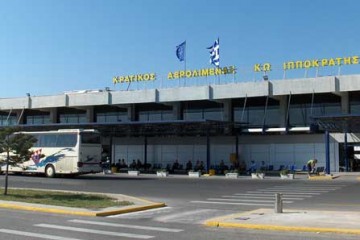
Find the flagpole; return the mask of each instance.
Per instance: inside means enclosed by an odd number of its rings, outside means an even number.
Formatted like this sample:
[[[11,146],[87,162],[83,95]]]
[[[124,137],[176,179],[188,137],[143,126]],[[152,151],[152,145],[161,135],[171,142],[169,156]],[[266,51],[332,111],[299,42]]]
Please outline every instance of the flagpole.
[[[187,49],[186,42],[185,40],[185,46],[184,61],[184,69],[185,73],[184,78],[184,88],[186,85],[186,51],[187,53],[186,49],[187,51],[186,47]]]
[[[220,54],[220,47],[219,36],[218,38],[219,52],[219,56]],[[218,80],[220,86],[220,75],[218,75]],[[219,65],[217,67],[219,70],[220,66],[220,57],[219,59]]]

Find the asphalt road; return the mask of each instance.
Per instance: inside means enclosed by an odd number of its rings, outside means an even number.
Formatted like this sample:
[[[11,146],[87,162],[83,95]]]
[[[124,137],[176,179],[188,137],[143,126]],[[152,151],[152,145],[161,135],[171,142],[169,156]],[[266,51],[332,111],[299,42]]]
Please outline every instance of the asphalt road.
[[[164,202],[168,205],[166,208],[103,218],[89,218],[0,209],[0,239],[100,239],[213,239],[290,239],[345,239],[358,239],[358,236],[344,235],[304,233],[264,231],[256,231],[240,229],[226,229],[205,227],[201,224],[204,220],[219,216],[261,208],[273,208],[273,194],[279,192],[284,194],[284,209],[303,209],[355,211],[360,211],[359,199],[360,195],[360,182],[354,179],[337,179],[330,181],[309,181],[305,179],[283,180],[275,178],[260,180],[253,180],[249,178],[236,179],[212,178],[191,179],[187,177],[179,177],[159,178],[152,176],[129,177],[125,175],[89,175],[72,179],[62,178],[51,179],[42,177],[30,176],[9,176],[9,187],[16,187],[71,190],[126,194],[151,200]],[[4,182],[4,176],[0,176],[0,181]],[[61,238],[51,238],[51,236],[60,236]]]

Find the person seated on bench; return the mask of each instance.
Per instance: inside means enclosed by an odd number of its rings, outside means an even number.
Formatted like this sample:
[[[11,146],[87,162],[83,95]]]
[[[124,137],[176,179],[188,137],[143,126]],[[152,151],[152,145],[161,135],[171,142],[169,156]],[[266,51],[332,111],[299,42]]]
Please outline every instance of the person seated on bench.
[[[226,164],[225,166],[224,160],[221,160],[220,164],[219,165],[219,169],[221,174],[224,174],[224,171],[227,170],[228,170],[228,166]]]
[[[127,168],[128,168],[128,165],[126,164],[124,159],[121,160],[121,162],[119,158],[118,165],[119,163],[118,169]]]
[[[179,168],[179,164],[177,159],[176,159],[172,166],[172,170],[174,173],[174,170],[178,170]]]
[[[192,163],[190,159],[186,164],[186,171],[188,171],[192,170]]]
[[[251,163],[250,168],[248,170],[248,174],[250,174],[256,172],[257,168],[255,161],[252,160]]]
[[[133,160],[129,167],[131,168],[129,169],[135,170],[137,166],[135,159],[133,159]]]

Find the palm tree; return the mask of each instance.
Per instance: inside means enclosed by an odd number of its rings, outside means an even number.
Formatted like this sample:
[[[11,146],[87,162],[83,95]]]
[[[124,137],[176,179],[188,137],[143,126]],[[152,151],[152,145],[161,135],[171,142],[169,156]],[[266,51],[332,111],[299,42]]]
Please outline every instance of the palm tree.
[[[14,165],[25,161],[29,159],[32,153],[29,149],[30,149],[37,140],[36,138],[31,135],[19,133],[14,133],[18,130],[13,127],[6,127],[1,129],[0,130],[0,153],[6,153],[6,158],[5,162],[6,166],[5,175],[5,182],[4,195],[7,195],[8,185],[8,171],[9,165]],[[11,157],[10,155],[11,152]]]

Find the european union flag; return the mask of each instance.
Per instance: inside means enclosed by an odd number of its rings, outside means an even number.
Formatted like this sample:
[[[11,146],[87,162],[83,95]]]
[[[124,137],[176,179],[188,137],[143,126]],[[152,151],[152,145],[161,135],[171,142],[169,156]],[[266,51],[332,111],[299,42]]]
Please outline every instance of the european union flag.
[[[176,55],[179,60],[180,61],[184,61],[185,59],[186,42],[187,41],[184,41],[184,42],[177,46],[176,49]]]

